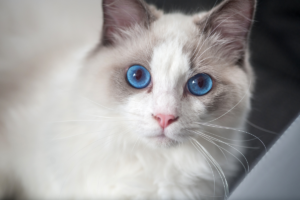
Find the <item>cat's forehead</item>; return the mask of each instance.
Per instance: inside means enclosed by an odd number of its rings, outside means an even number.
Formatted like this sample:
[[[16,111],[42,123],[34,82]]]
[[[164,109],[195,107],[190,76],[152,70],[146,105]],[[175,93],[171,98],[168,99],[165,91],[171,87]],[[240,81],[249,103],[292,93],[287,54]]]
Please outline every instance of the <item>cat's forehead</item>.
[[[169,90],[175,88],[179,85],[182,85],[181,81],[185,81],[186,77],[190,70],[190,53],[193,49],[188,49],[189,45],[189,41],[196,36],[197,32],[195,24],[194,24],[191,16],[186,16],[182,14],[177,13],[173,14],[167,14],[162,17],[156,21],[153,25],[152,33],[154,34],[158,41],[153,48],[153,53],[151,61],[151,71],[153,72],[153,76],[154,81],[160,83],[159,86],[160,90]]]
[[[191,37],[197,34],[197,28],[194,22],[193,21],[193,17],[179,13],[174,13],[170,14],[166,14],[162,16],[152,24],[152,32],[155,36],[157,38],[164,39],[168,39],[172,38],[176,39],[180,39],[183,43],[188,41]]]
[[[177,87],[181,80],[184,80],[190,69],[189,55],[183,51],[183,44],[179,40],[169,39],[171,40],[166,40],[154,47],[153,52],[152,58],[150,63],[154,81],[159,84],[160,90],[170,90]]]

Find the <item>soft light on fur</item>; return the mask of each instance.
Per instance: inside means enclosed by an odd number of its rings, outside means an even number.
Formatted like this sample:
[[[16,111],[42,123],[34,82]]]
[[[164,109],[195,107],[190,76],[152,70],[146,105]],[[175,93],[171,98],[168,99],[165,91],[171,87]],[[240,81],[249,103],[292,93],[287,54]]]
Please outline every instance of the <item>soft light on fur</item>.
[[[247,39],[255,4],[255,0],[227,0],[210,11],[189,16],[179,13],[165,14],[140,0],[104,0],[103,4],[104,12],[103,29],[100,33],[102,24],[101,17],[100,2],[90,0],[85,3],[76,2],[71,10],[67,9],[67,13],[51,17],[58,3],[32,4],[28,9],[34,8],[33,16],[39,19],[36,23],[36,37],[25,38],[26,27],[20,28],[20,32],[15,36],[10,33],[0,37],[3,45],[10,49],[1,48],[1,70],[6,76],[0,75],[0,130],[0,198],[13,193],[19,198],[26,199],[90,199],[94,198],[109,199],[206,199],[211,197],[228,195],[227,181],[233,177],[239,165],[243,165],[247,171],[247,163],[243,155],[243,138],[247,132],[238,131],[244,128],[244,123],[250,108],[251,87],[253,80],[251,68],[248,62]],[[151,75],[151,83],[149,87],[139,90],[132,88],[125,79],[127,69],[136,63],[147,68]],[[198,73],[208,73],[213,79],[213,88],[208,94],[198,97],[191,95],[186,88],[187,80]],[[164,130],[165,138],[156,137],[162,133],[162,129],[153,117],[160,113],[178,116],[178,120]],[[16,19],[16,28],[31,20],[9,14],[2,14]],[[6,1],[1,9],[17,10],[17,6]],[[47,32],[50,23],[50,31],[68,25],[69,29],[59,29],[58,33]],[[79,23],[68,16],[83,17]],[[45,9],[49,14],[36,12],[41,8]],[[0,24],[2,30],[9,30],[5,26],[6,22]],[[81,10],[82,6],[91,9]],[[64,17],[65,23],[58,18]],[[25,54],[30,46],[30,52]]]

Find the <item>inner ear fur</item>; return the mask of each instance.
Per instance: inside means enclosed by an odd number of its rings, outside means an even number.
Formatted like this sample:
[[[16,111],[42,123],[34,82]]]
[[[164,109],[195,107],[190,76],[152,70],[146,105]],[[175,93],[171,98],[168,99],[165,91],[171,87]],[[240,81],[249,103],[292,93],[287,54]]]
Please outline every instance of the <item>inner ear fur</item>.
[[[104,17],[103,40],[103,45],[109,45],[114,44],[116,40],[116,36],[122,36],[122,31],[134,26],[139,25],[145,28],[149,28],[150,25],[156,18],[154,14],[152,14],[150,7],[142,0],[103,0],[103,13]]]

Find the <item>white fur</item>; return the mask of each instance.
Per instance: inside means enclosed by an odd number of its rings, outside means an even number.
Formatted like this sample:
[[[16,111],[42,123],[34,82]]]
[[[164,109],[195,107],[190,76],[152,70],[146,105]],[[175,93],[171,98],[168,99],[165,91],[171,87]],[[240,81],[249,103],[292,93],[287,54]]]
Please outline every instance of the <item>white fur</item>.
[[[228,161],[216,146],[193,133],[184,129],[193,127],[235,140],[234,145],[242,145],[240,132],[198,125],[193,122],[205,122],[215,119],[214,115],[210,116],[203,102],[193,97],[182,100],[185,85],[191,74],[189,56],[183,49],[197,29],[191,18],[180,14],[165,15],[156,21],[147,37],[136,38],[140,47],[154,50],[150,62],[153,88],[151,93],[140,92],[118,102],[112,95],[114,91],[110,88],[111,66],[122,63],[122,58],[115,60],[116,52],[124,52],[125,60],[131,58],[130,50],[123,51],[131,41],[124,41],[124,45],[116,49],[103,48],[98,54],[87,61],[83,60],[88,51],[97,44],[101,21],[97,17],[101,11],[95,8],[99,3],[90,0],[89,8],[81,12],[70,12],[70,16],[79,17],[86,16],[80,23],[76,19],[69,19],[68,23],[62,23],[60,19],[69,15],[59,13],[49,23],[47,16],[36,24],[48,28],[44,23],[61,27],[71,23],[78,23],[57,35],[45,32],[37,34],[47,38],[41,39],[30,35],[30,41],[26,41],[21,30],[21,35],[17,37],[22,43],[12,43],[19,46],[11,51],[20,50],[16,61],[8,50],[1,48],[1,52],[6,52],[10,55],[7,62],[12,62],[12,66],[21,67],[21,63],[25,60],[23,68],[34,70],[33,76],[22,76],[13,69],[9,74],[19,88],[1,99],[0,170],[0,196],[9,193],[11,187],[19,198],[36,199],[90,199],[94,198],[109,199],[198,199],[224,194],[223,185],[214,167],[209,164],[207,159],[191,142],[189,137],[196,138],[222,167],[225,174],[230,178],[237,168],[237,159],[227,153]],[[243,128],[249,107],[249,84],[247,76],[241,69],[226,69],[219,66],[211,67],[204,66],[201,70],[205,73],[215,74],[219,77],[225,76],[231,83],[236,85],[230,105],[234,105],[243,98],[235,110],[234,114],[229,114],[211,123],[231,127],[238,129]],[[165,113],[180,116],[179,121],[169,126],[165,133],[170,139],[166,141],[148,138],[160,134],[161,129],[151,114]],[[53,12],[60,6],[54,3],[48,5],[37,5],[46,11]],[[32,47],[32,55],[22,55],[29,47]],[[238,157],[238,152],[231,148],[225,148],[234,155]],[[1,71],[11,71],[5,64],[1,64]],[[12,83],[1,77],[1,85]],[[152,37],[158,38],[160,42],[152,44]],[[39,51],[44,45],[48,48],[44,53]],[[26,20],[16,17],[23,26]],[[216,182],[216,191],[214,195],[213,182],[214,178]],[[86,25],[95,20],[100,23]],[[76,8],[80,10],[82,4],[78,3]],[[33,53],[40,53],[39,60]],[[3,185],[10,186],[2,191]],[[58,29],[51,26],[50,31]],[[222,110],[218,116],[227,111]],[[35,13],[34,16],[44,15]],[[1,59],[5,55],[1,53]]]

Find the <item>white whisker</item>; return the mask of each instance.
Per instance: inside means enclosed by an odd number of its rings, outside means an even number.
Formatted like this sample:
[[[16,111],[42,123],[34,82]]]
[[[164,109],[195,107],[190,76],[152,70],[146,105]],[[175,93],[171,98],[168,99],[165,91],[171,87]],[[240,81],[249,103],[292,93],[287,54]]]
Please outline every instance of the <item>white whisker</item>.
[[[205,126],[217,128],[222,129],[233,130],[239,132],[245,133],[252,136],[261,142],[261,143],[264,147],[266,152],[267,150],[267,149],[265,145],[261,139],[253,134],[250,133],[246,131],[240,130],[234,128],[228,127],[218,125],[203,123],[198,123],[200,122],[194,124],[199,124]]]
[[[229,195],[229,189],[226,177],[222,169],[218,163],[200,143],[195,139],[191,137],[190,137],[195,143],[196,141],[196,145],[198,145],[202,150],[205,154],[207,157],[211,162],[212,163],[219,174],[221,178],[223,185],[225,194],[225,198],[227,198]]]
[[[248,94],[247,91],[246,92],[243,96],[238,102],[237,104],[236,104],[230,109],[226,112],[220,116],[214,119],[207,122],[205,123],[210,123],[217,120],[221,118],[230,112],[236,107],[240,104],[247,95]],[[251,85],[251,78],[249,81],[249,86],[248,91],[250,91]]]
[[[214,143],[212,144],[214,144],[218,147],[222,149],[231,155],[239,161],[245,170],[245,172],[249,172],[250,171],[249,166],[249,164],[246,158],[242,152],[241,152],[237,149],[231,145],[222,141],[209,136],[201,132],[199,132],[191,131],[198,135],[202,136],[202,138],[206,139],[208,141],[212,142],[213,139],[214,141],[222,143],[230,147],[235,150],[242,155],[245,160],[247,164],[247,170],[243,162],[238,158],[230,152],[222,147]]]
[[[248,120],[247,119],[247,123],[259,130],[272,134],[279,135],[278,133],[265,129],[254,124]]]
[[[204,157],[206,162],[210,168],[213,178],[214,188],[214,197],[215,195],[215,187],[216,189],[215,181],[215,177],[214,172],[210,163],[209,162],[209,161],[201,150],[202,149],[198,149],[196,145],[195,145],[191,139],[190,140],[190,141],[197,151],[199,151]]]
[[[200,130],[206,133],[210,134],[223,139],[226,140],[236,142],[247,142],[252,141],[257,139],[255,138],[244,140],[237,140],[229,139],[213,133],[203,130]],[[241,146],[239,147],[248,148],[257,149],[257,147],[249,147],[245,146]]]
[[[227,157],[224,152],[220,147],[220,146],[215,143],[215,142],[210,139],[206,138],[203,137],[205,139],[215,145],[221,152],[227,161],[228,161]],[[195,131],[189,130],[190,131],[202,137],[202,135],[203,134],[198,134],[202,132],[199,132],[199,133]]]

